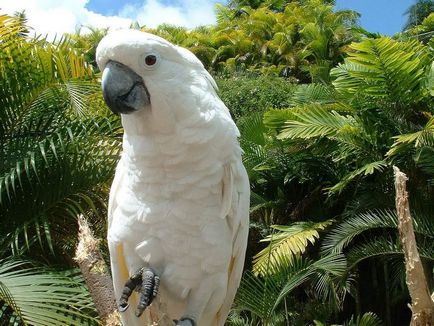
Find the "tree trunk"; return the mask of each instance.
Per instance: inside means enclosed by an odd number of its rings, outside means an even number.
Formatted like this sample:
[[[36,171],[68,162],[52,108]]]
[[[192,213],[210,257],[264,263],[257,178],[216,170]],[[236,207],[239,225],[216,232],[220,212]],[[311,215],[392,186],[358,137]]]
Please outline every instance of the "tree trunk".
[[[121,325],[120,318],[116,303],[111,275],[99,249],[99,241],[94,236],[87,222],[81,214],[78,220],[79,226],[78,245],[76,249],[76,255],[75,259],[79,266],[90,292],[99,316],[104,326],[117,326]],[[147,308],[142,318],[146,321],[144,325],[153,326],[172,326],[173,323],[165,311],[167,311],[157,295],[151,306]]]
[[[407,176],[394,166],[396,197],[396,206],[398,218],[398,225],[400,240],[404,251],[406,270],[406,282],[408,287],[412,302],[410,307],[412,312],[411,326],[434,326],[434,304],[431,298],[428,285],[421,260],[417,248],[413,225],[409,207],[408,194],[406,190],[406,186]]]

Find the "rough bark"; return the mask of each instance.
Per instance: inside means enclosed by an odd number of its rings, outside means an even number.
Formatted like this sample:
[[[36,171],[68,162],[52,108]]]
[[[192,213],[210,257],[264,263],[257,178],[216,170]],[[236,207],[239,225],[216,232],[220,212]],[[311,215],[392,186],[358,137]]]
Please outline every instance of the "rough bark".
[[[111,276],[99,249],[99,241],[94,236],[87,222],[83,216],[79,216],[78,222],[79,224],[79,233],[78,237],[79,241],[76,252],[75,260],[79,266],[90,292],[100,319],[104,325],[111,326],[120,325],[116,304]]]
[[[99,247],[99,240],[95,238],[87,222],[83,216],[79,216],[79,233],[78,237],[79,241],[76,252],[75,260],[79,266],[90,292],[98,313],[103,325],[108,326],[117,326],[121,325],[119,314],[116,303],[114,292],[112,279],[107,266],[101,254]],[[158,295],[154,300],[151,306],[147,308],[144,314],[145,325],[152,326],[171,326],[174,324],[167,314],[164,304],[162,304]],[[134,310],[134,307],[129,308]]]
[[[434,303],[430,296],[430,292],[420,257],[418,252],[409,205],[408,196],[406,189],[407,176],[394,166],[396,197],[396,206],[398,218],[398,225],[400,240],[404,251],[406,270],[406,281],[412,302],[410,307],[412,312],[411,326],[434,326]]]

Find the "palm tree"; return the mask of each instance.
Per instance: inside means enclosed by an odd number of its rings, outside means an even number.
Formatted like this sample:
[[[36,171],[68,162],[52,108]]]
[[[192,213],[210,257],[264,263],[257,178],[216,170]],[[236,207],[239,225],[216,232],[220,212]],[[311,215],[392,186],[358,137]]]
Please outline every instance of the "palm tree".
[[[265,124],[277,131],[279,139],[288,140],[310,141],[313,146],[329,146],[329,153],[336,166],[345,171],[339,182],[328,189],[331,193],[341,192],[352,180],[371,175],[376,171],[380,172],[392,162],[397,162],[399,154],[408,155],[424,152],[426,143],[417,142],[417,135],[430,135],[431,119],[422,113],[430,111],[431,98],[429,94],[430,90],[426,87],[431,79],[430,66],[427,49],[417,41],[397,42],[387,38],[369,39],[351,46],[355,52],[349,54],[345,62],[332,70],[334,80],[332,89],[322,86],[301,87],[295,94],[300,104],[283,112],[269,111],[265,116]],[[411,169],[416,160],[400,156],[399,161]],[[404,146],[410,143],[420,148]],[[412,132],[417,132],[411,138]]]
[[[106,115],[102,101],[99,97],[99,88],[90,69],[79,56],[70,51],[68,43],[63,42],[57,45],[50,44],[42,40],[26,40],[16,36],[17,26],[15,19],[5,19],[0,27],[1,44],[0,131],[1,146],[0,181],[0,198],[2,227],[0,231],[3,242],[26,244],[27,247],[45,237],[49,246],[54,243],[51,239],[51,225],[55,225],[56,232],[71,234],[67,219],[74,224],[76,216],[79,212],[85,213],[89,210],[97,211],[97,207],[103,207],[101,200],[106,194],[104,185],[111,177],[118,155],[120,139],[120,124],[117,118]],[[96,112],[87,113],[97,107]]]
[[[376,297],[380,297],[377,308],[371,306],[372,309],[381,309],[386,325],[393,325],[392,320],[396,321],[408,318],[408,312],[397,318],[392,315],[392,307],[399,305],[404,306],[404,302],[408,302],[409,298],[405,281],[405,268],[403,260],[403,251],[397,230],[398,224],[398,219],[394,211],[386,210],[378,210],[357,214],[350,217],[333,228],[324,239],[322,246],[323,254],[344,252],[348,262],[348,273],[359,273],[371,264],[371,278],[373,283],[377,283],[377,292],[379,287],[384,289],[383,294],[373,292],[370,301],[377,301]],[[432,275],[430,268],[434,263],[434,250],[432,243],[434,236],[434,226],[432,215],[420,215],[413,211],[412,216],[414,220],[417,239],[418,250],[425,265],[427,274]],[[357,285],[356,302],[360,302],[363,291],[361,285]]]
[[[352,316],[350,320],[344,323],[342,326],[379,326],[383,325],[380,319],[374,314],[369,312],[357,317]],[[325,324],[316,321],[315,326],[326,326]],[[335,325],[333,326],[337,326],[339,325]]]
[[[408,15],[407,21],[403,27],[403,31],[407,30],[417,25],[421,24],[424,19],[434,12],[434,1],[430,0],[416,0],[414,4],[413,4],[405,11],[404,15]]]
[[[247,315],[254,325],[306,325],[315,319],[330,320],[333,309],[340,305],[347,285],[342,277],[346,270],[346,262],[343,255],[329,255],[312,260],[308,258],[296,256],[291,260],[282,255],[278,260],[268,262],[267,272],[256,275],[250,272],[245,272],[237,294],[233,310],[240,315]],[[309,308],[315,310],[314,317],[308,313]]]
[[[69,41],[73,49],[78,52],[84,56],[84,62],[91,64],[94,69],[98,69],[96,61],[96,50],[97,46],[100,41],[108,32],[108,28],[101,29],[90,26],[83,26],[74,33],[72,34],[66,34],[64,35]],[[82,33],[83,29],[86,32]]]
[[[91,67],[83,61],[83,56],[73,50],[66,39],[54,45],[43,39],[27,39],[20,36],[24,26],[15,18],[0,15],[0,236],[0,259],[8,258],[0,264],[5,267],[0,272],[0,303],[9,324],[55,325],[62,323],[78,325],[94,320],[86,316],[95,313],[82,280],[72,275],[44,269],[27,269],[28,265],[21,262],[12,262],[8,257],[27,257],[50,264],[60,263],[70,267],[78,230],[77,217],[81,212],[97,223],[99,232],[105,232],[104,214],[108,187],[119,155],[121,138],[121,126],[118,118],[109,114],[99,93],[99,86]],[[72,294],[70,299],[65,299],[68,293]]]
[[[388,38],[368,39],[351,45],[352,50],[344,62],[332,70],[333,87],[319,85],[299,86],[294,95],[294,106],[286,110],[273,110],[266,113],[264,119],[266,125],[277,133],[277,138],[291,146],[295,143],[303,144],[306,149],[333,165],[335,181],[331,177],[328,184],[321,189],[328,192],[330,203],[339,209],[337,219],[344,221],[336,227],[336,235],[342,227],[363,232],[367,226],[367,241],[357,233],[339,243],[341,249],[351,242],[355,249],[346,251],[350,271],[354,270],[358,275],[371,271],[382,275],[382,283],[388,285],[392,291],[390,271],[392,265],[370,263],[357,269],[360,262],[364,263],[367,257],[395,255],[401,250],[396,241],[396,232],[374,231],[368,223],[383,223],[384,219],[373,213],[395,208],[391,165],[398,165],[410,175],[409,186],[415,215],[427,215],[432,219],[432,200],[434,193],[431,182],[433,175],[433,149],[434,140],[432,110],[432,85],[433,75],[428,48],[416,41],[397,42]],[[432,241],[432,224],[430,234],[419,245],[427,263],[431,264],[432,250],[425,246]],[[390,307],[393,296],[387,297],[388,291],[384,291],[380,300]],[[409,299],[401,286],[399,297],[401,301]],[[322,254],[328,254],[334,250],[329,250]],[[398,256],[402,264],[402,255]],[[328,236],[325,242],[330,243]],[[371,217],[364,220],[364,216]]]
[[[352,11],[334,11],[332,1],[319,0],[291,1],[234,1],[225,6],[221,4],[216,5],[217,26],[200,27],[190,31],[182,27],[164,24],[152,29],[135,23],[132,27],[161,36],[174,43],[188,48],[200,58],[208,70],[220,73],[229,73],[250,70],[277,75],[281,72],[286,77],[290,76],[301,82],[326,79],[331,66],[343,60],[343,53],[349,43],[357,38],[358,34],[351,29],[356,26],[358,14]],[[106,31],[90,28],[91,33],[83,35],[78,33],[68,36],[73,39],[74,45],[84,53],[88,62],[95,63],[94,53],[97,43]]]
[[[94,308],[92,300],[89,294],[83,286],[81,277],[76,270],[58,271],[42,267],[34,266],[28,262],[18,261],[12,258],[0,261],[0,319],[3,325],[42,325],[46,326],[59,325],[99,325],[98,321],[89,315],[94,314]]]

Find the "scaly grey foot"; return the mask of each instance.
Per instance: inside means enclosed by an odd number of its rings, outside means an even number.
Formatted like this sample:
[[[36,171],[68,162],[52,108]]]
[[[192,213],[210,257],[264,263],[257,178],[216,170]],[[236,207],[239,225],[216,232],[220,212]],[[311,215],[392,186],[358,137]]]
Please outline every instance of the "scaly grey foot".
[[[129,307],[128,300],[134,290],[140,293],[140,298],[139,303],[136,310],[136,316],[140,317],[145,309],[150,305],[157,294],[159,286],[160,280],[159,278],[151,268],[147,268],[143,267],[130,277],[125,284],[124,288],[123,288],[121,297],[119,301],[119,311],[122,312],[126,311]]]
[[[156,296],[158,292],[160,281],[159,277],[155,273],[151,268],[148,268],[143,271],[142,276],[142,282],[140,292],[140,298],[139,303],[136,310],[136,317],[140,317],[145,309],[151,304],[153,300]]]

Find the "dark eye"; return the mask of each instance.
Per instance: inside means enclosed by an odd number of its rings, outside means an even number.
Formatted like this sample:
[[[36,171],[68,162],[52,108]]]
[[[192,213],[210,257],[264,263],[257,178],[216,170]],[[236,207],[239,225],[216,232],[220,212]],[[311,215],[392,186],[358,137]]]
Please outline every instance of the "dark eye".
[[[157,57],[154,55],[147,55],[145,58],[145,64],[148,66],[153,66],[157,61]]]

